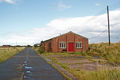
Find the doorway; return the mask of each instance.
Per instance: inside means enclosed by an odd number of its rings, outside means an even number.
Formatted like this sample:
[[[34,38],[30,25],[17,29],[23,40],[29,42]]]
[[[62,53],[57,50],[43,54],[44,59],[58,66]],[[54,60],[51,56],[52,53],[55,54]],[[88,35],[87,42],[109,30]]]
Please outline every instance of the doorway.
[[[74,43],[68,43],[68,52],[74,52]]]

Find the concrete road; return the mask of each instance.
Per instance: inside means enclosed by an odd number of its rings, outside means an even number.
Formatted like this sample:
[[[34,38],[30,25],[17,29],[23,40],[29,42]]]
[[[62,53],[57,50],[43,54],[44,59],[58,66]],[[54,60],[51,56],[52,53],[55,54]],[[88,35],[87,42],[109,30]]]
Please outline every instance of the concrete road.
[[[6,61],[2,63],[0,63],[0,80],[65,80],[65,78],[55,69],[44,60],[38,55],[37,54],[32,48],[27,48],[25,49],[18,54],[14,56]]]

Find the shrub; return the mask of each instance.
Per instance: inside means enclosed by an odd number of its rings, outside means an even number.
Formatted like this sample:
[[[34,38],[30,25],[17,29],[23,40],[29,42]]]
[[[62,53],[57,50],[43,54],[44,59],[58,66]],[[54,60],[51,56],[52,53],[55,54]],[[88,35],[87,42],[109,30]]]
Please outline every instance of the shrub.
[[[39,50],[40,54],[45,52],[45,46],[44,48],[43,46],[39,48]]]

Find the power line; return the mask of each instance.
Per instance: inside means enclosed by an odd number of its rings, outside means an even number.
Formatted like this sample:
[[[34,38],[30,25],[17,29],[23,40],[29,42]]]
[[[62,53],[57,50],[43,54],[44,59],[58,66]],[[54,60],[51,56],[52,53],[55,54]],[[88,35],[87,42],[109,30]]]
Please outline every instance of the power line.
[[[105,30],[103,31],[102,31],[97,35],[89,38],[89,39],[93,39],[99,37],[107,31]]]

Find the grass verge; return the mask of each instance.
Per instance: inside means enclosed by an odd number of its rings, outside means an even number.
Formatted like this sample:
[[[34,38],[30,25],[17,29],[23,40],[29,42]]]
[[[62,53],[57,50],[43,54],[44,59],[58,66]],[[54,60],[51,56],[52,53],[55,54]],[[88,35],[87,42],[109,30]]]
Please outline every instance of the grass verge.
[[[4,48],[0,47],[0,63],[1,63],[5,61],[17,53],[24,49],[24,47],[18,47],[14,48],[16,47]]]

